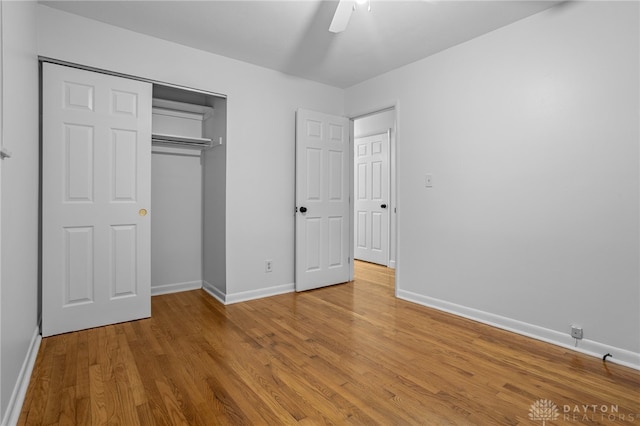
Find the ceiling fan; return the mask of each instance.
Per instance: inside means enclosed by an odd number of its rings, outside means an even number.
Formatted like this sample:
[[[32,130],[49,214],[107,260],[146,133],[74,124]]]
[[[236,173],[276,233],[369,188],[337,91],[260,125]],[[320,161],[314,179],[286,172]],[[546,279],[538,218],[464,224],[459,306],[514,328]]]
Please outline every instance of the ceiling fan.
[[[351,15],[358,5],[363,5],[368,3],[368,10],[371,11],[371,5],[370,0],[339,0],[339,2],[331,23],[329,29],[330,32],[334,33],[338,33],[343,32],[346,28],[349,22]]]

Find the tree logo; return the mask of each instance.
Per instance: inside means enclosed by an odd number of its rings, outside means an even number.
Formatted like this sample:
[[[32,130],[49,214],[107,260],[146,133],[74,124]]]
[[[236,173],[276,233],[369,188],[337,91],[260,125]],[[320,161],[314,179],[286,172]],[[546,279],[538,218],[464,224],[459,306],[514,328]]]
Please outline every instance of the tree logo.
[[[528,415],[531,420],[538,421],[542,421],[542,425],[545,426],[545,421],[550,421],[557,420],[560,416],[557,405],[550,400],[545,399],[541,399],[531,404]]]

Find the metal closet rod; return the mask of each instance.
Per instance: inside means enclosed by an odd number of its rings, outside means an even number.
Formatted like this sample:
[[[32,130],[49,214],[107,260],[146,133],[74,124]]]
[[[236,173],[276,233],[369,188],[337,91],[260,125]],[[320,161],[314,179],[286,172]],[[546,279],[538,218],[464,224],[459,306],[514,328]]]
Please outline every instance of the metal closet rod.
[[[158,144],[164,144],[177,145],[195,147],[202,148],[206,148],[211,146],[211,144],[198,143],[194,143],[178,141],[160,140],[152,139],[152,142]]]

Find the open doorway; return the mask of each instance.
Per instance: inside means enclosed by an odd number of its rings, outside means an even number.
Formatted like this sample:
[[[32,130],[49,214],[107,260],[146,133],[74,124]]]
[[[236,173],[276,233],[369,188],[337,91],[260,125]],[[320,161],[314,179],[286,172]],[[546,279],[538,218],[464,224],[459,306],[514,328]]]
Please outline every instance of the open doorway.
[[[395,159],[396,133],[396,109],[392,107],[359,117],[353,119],[354,139],[354,154],[353,176],[354,188],[353,217],[354,259],[384,266],[395,269],[397,261],[396,238],[397,220],[396,211],[396,176]]]

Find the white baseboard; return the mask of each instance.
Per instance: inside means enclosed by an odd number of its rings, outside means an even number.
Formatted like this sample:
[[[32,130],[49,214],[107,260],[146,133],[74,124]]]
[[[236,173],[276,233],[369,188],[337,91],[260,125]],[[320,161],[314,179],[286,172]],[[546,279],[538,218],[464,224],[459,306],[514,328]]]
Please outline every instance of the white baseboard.
[[[607,357],[607,361],[635,369],[640,371],[640,354],[587,339],[580,340],[577,347],[574,340],[568,333],[564,333],[530,324],[509,318],[422,295],[397,288],[397,297],[415,303],[466,318],[532,338],[595,357],[601,358],[606,354],[611,354],[611,357]]]
[[[281,294],[289,293],[295,291],[295,286],[292,282],[291,284],[285,284],[257,290],[253,290],[242,292],[227,294],[226,299],[226,304],[230,304],[273,296]]]
[[[217,288],[212,284],[206,281],[203,281],[203,286],[202,288],[213,297],[223,304],[226,304],[225,299],[226,301],[226,294]]]
[[[228,294],[222,292],[211,284],[205,281],[203,287],[203,289],[223,304],[230,304],[273,296],[276,295],[288,293],[295,291],[295,286],[293,283],[289,284],[280,285],[262,289]]]
[[[194,281],[178,283],[166,284],[155,286],[151,286],[151,295],[153,296],[173,293],[192,290],[199,289],[203,288],[203,281],[197,280],[199,281]]]
[[[396,269],[396,261],[394,260],[389,260],[389,262],[388,267],[392,269]]]
[[[24,401],[32,373],[36,360],[41,341],[42,339],[37,325],[33,334],[23,363],[21,368],[13,391],[10,398],[4,418],[2,420],[2,426],[8,426],[17,424]]]

